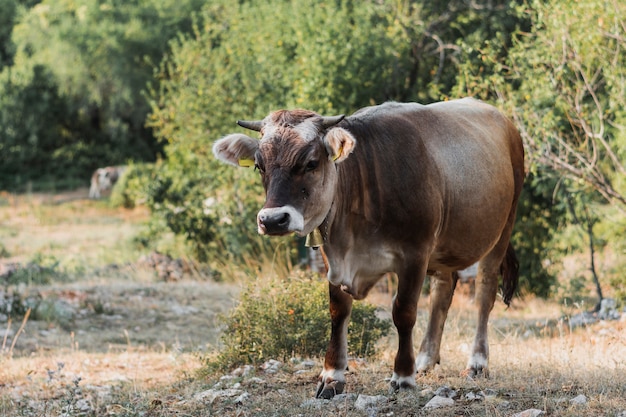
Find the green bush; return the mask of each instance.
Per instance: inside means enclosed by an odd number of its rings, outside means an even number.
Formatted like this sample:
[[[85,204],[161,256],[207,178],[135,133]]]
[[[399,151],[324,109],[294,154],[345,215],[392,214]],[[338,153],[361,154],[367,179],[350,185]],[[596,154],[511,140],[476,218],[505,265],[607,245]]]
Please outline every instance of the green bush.
[[[40,253],[36,253],[33,257],[30,262],[23,264],[12,264],[14,270],[4,278],[2,282],[6,287],[10,286],[29,285],[45,285],[55,281],[67,281],[69,278],[67,273],[63,269],[59,267],[60,261],[52,255],[48,255]]]
[[[113,206],[121,206],[127,208],[133,208],[137,206],[144,205],[148,202],[149,196],[149,192],[151,185],[154,181],[159,164],[142,163],[130,164],[116,184],[111,193],[110,201]]]
[[[217,358],[209,365],[216,368],[225,369],[245,364],[257,364],[270,359],[286,360],[292,357],[315,357],[323,354],[327,348],[330,332],[330,325],[327,283],[315,277],[299,274],[286,279],[250,280],[248,286],[243,290],[239,303],[223,320],[226,327],[222,337],[223,347]],[[376,354],[376,341],[388,334],[391,326],[390,321],[381,319],[376,316],[376,307],[363,302],[353,304],[352,317],[348,330],[348,354],[360,357],[367,357]]]

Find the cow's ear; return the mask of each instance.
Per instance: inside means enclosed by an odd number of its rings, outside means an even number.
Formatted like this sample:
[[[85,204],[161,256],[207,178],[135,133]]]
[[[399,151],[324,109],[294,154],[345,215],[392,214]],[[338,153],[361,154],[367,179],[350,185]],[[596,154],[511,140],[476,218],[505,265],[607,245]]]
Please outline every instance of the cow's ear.
[[[356,139],[350,132],[343,128],[339,127],[336,127],[329,130],[324,137],[324,142],[329,155],[330,159],[337,163],[341,162],[346,159],[356,146]]]
[[[219,160],[235,166],[241,166],[246,167],[254,165],[254,158],[259,146],[259,141],[244,134],[231,134],[215,142],[213,146],[213,153]]]

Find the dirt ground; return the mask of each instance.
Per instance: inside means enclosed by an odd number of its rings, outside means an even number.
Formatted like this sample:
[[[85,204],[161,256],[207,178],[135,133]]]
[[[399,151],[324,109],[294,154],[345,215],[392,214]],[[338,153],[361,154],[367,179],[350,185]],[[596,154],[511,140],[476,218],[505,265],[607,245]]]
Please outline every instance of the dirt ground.
[[[219,339],[220,327],[218,316],[227,312],[234,304],[237,287],[231,285],[202,282],[155,283],[148,285],[140,283],[115,283],[88,285],[83,284],[43,287],[29,290],[43,297],[45,305],[54,310],[55,321],[29,320],[14,347],[13,356],[17,357],[52,351],[59,352],[77,350],[98,353],[127,351],[130,347],[152,351],[203,351],[216,345]],[[16,331],[18,323],[13,323],[12,328]]]
[[[26,262],[34,256],[55,258],[62,267],[81,266],[86,278],[41,285],[25,285],[19,288],[25,298],[34,297],[40,306],[26,322],[0,322],[0,415],[12,416],[358,416],[415,416],[420,415],[509,416],[536,409],[549,416],[626,416],[626,321],[602,321],[583,329],[572,329],[558,318],[563,314],[559,305],[530,298],[515,299],[510,310],[498,301],[491,317],[490,340],[492,373],[489,379],[471,380],[458,376],[465,364],[474,329],[475,308],[465,296],[456,297],[447,321],[442,346],[442,364],[430,375],[418,377],[418,390],[391,394],[387,391],[396,343],[393,336],[385,340],[378,358],[351,360],[345,397],[329,402],[312,399],[323,358],[300,359],[272,368],[259,364],[248,371],[237,370],[224,374],[202,374],[203,356],[219,344],[220,316],[235,304],[240,285],[217,283],[207,278],[189,277],[166,283],[153,271],[138,268],[131,263],[141,255],[127,244],[148,214],[143,210],[114,209],[103,202],[86,201],[86,189],[69,195],[16,197],[0,194],[0,241],[5,262]],[[449,392],[449,407],[429,410],[426,405],[437,392]],[[423,334],[427,313],[427,299],[420,300],[416,345]],[[387,308],[391,303],[388,291],[372,294],[369,300]],[[371,406],[360,407],[361,400],[374,401]]]

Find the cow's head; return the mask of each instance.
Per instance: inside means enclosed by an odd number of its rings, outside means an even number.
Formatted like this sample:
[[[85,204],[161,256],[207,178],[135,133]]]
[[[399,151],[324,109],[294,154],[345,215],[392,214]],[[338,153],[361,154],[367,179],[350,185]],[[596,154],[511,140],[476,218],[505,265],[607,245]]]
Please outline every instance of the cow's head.
[[[99,168],[97,171],[98,179],[98,183],[100,191],[104,191],[109,190],[112,186],[113,185],[110,170],[107,168]]]
[[[288,111],[282,110],[271,114],[261,121],[237,121],[240,126],[260,132],[261,136],[260,140],[241,134],[232,134],[217,141],[212,149],[218,159],[236,166],[254,166],[260,172],[266,193],[266,202],[256,217],[259,234],[282,235],[295,232],[300,235],[308,234],[321,224],[330,210],[336,190],[337,176],[336,164],[341,163],[353,151],[356,141],[352,134],[337,125],[345,116],[323,117],[311,111],[301,110]]]

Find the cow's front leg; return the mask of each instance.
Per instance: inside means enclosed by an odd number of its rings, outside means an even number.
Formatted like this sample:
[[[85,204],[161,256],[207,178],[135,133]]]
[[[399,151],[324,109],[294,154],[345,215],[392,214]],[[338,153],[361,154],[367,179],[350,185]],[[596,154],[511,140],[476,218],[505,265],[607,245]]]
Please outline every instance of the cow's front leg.
[[[329,399],[338,394],[342,393],[345,385],[345,372],[347,368],[347,332],[352,306],[352,297],[348,294],[342,291],[340,287],[329,283],[329,306],[332,326],[330,340],[328,348],[325,357],[324,367],[319,377],[319,381],[316,394],[316,398],[322,398]]]
[[[398,332],[398,349],[394,364],[394,370],[391,381],[391,389],[395,391],[401,389],[415,387],[415,358],[413,346],[413,329],[416,321],[417,305],[421,289],[426,272],[425,263],[423,267],[413,267],[398,276],[398,289],[393,303],[392,312],[393,320]]]

